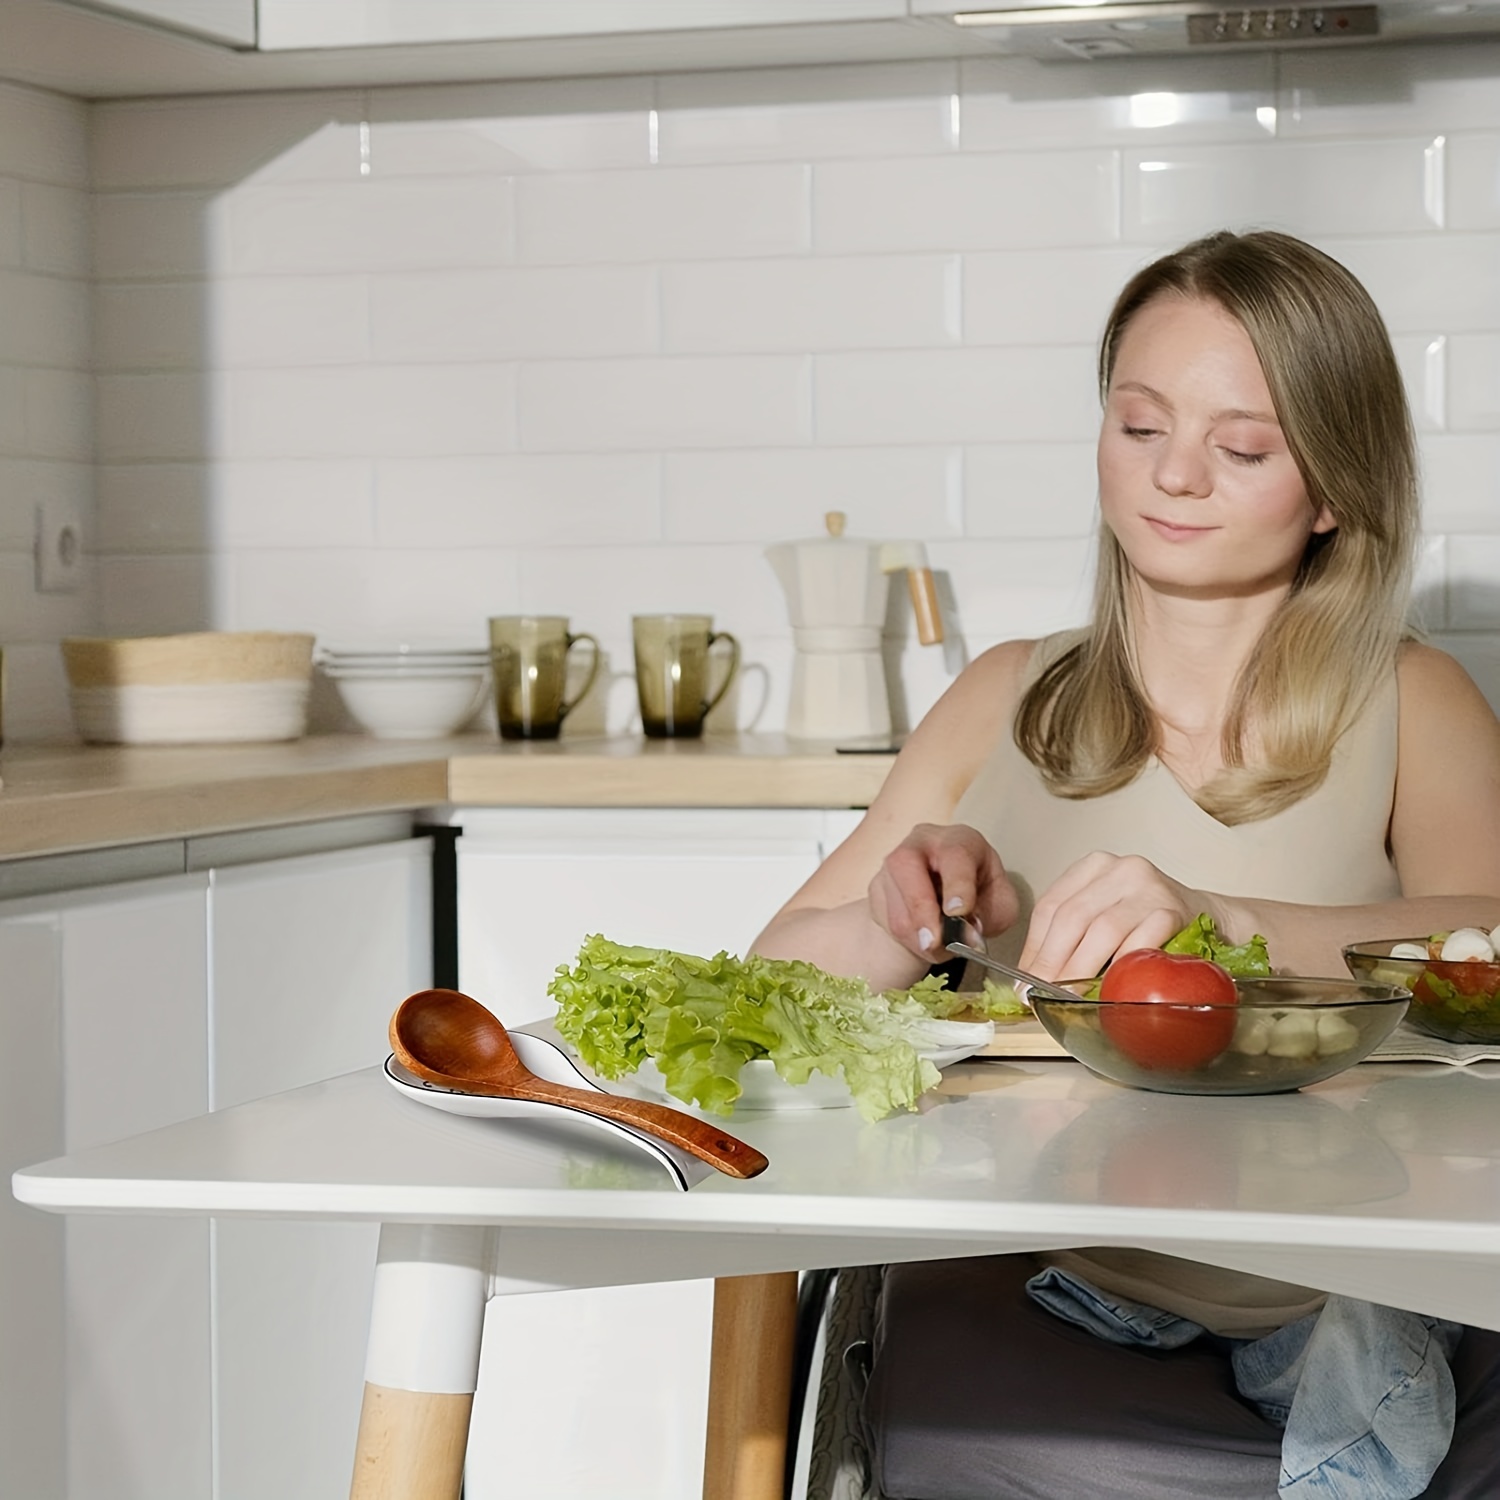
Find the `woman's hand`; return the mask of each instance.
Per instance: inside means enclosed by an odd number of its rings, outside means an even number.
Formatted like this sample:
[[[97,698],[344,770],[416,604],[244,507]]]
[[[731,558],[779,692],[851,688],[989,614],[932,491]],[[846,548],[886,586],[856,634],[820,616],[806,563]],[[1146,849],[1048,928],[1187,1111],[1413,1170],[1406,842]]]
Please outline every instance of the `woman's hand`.
[[[1019,911],[1018,897],[995,851],[977,831],[964,825],[918,824],[884,860],[868,889],[869,911],[875,923],[912,954],[930,961],[938,955],[942,915],[963,916],[981,932],[992,935],[1005,930],[1015,921]]]
[[[1037,899],[1019,965],[1045,979],[1074,979],[1095,976],[1118,952],[1161,946],[1203,911],[1220,919],[1218,898],[1175,882],[1145,858],[1094,852],[1075,862]]]

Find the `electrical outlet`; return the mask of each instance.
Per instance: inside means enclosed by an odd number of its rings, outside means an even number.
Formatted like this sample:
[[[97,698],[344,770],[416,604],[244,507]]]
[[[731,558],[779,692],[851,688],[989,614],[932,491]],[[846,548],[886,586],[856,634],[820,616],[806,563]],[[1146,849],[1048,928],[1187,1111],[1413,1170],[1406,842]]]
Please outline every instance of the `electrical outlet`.
[[[39,503],[36,510],[35,553],[35,585],[38,593],[75,593],[83,584],[84,511],[80,503],[70,498],[52,497]]]

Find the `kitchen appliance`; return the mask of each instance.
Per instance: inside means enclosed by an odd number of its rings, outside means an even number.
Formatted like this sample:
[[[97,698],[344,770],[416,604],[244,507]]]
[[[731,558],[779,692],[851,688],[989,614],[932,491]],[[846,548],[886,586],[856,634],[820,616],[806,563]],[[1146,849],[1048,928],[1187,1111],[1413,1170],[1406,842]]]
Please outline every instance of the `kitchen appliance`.
[[[942,642],[943,628],[932,574],[923,545],[917,542],[875,542],[844,536],[845,514],[837,511],[825,515],[826,537],[773,545],[765,553],[785,592],[794,636],[795,651],[786,732],[791,739],[841,745],[889,739],[892,725],[882,646],[891,572],[906,570],[919,640],[925,645]]]
[[[1151,54],[1280,48],[1328,49],[1369,42],[1471,37],[1500,30],[1500,0],[1382,0],[1378,3],[1330,4],[1312,0],[1272,6],[1225,5],[1203,0],[1071,0],[1062,4],[1040,0],[913,0],[912,14],[988,39],[997,52],[1057,61]]]

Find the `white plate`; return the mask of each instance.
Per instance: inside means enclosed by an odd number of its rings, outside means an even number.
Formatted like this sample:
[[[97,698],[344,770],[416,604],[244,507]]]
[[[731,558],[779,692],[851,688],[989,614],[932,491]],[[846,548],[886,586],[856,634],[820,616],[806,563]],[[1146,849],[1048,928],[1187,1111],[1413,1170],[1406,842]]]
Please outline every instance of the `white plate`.
[[[747,1062],[740,1075],[742,1091],[734,1109],[778,1112],[851,1107],[854,1101],[843,1078],[814,1072],[805,1084],[791,1085],[781,1078],[768,1058]],[[620,1093],[664,1102],[698,1113],[703,1113],[667,1092],[666,1081],[649,1057],[634,1074],[614,1081],[587,1074],[599,1087]],[[972,1027],[972,1040],[940,1049],[925,1049],[919,1054],[941,1069],[979,1052],[993,1039],[993,1023],[965,1023]]]

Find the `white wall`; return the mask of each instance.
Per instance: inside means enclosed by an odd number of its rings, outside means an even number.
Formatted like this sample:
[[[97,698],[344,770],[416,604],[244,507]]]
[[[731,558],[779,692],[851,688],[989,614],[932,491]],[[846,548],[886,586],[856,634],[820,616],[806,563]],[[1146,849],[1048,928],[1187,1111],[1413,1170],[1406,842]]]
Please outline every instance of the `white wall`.
[[[95,216],[100,612],[112,631],[295,625],[331,639],[399,635],[481,638],[488,613],[561,611],[604,638],[618,673],[627,670],[631,611],[704,608],[743,637],[752,670],[733,710],[741,723],[778,728],[788,682],[789,630],[763,545],[816,531],[827,508],[846,510],[852,534],[924,539],[944,578],[960,641],[945,652],[906,643],[903,673],[911,712],[926,708],[963,658],[995,640],[1069,623],[1084,608],[1092,505],[1092,341],[1111,295],[1133,266],[1209,227],[1275,225],[1313,238],[1364,277],[1391,323],[1421,428],[1428,484],[1423,614],[1498,696],[1491,635],[1500,624],[1500,399],[1500,43],[1041,65],[1010,60],[106,104],[89,108]],[[630,685],[617,680],[574,725],[630,727]]]
[[[0,83],[0,637],[8,679],[5,731],[10,740],[56,736],[70,729],[56,640],[93,628],[95,602],[91,563],[77,594],[41,594],[36,591],[33,551],[36,508],[48,500],[78,506],[87,521],[92,505],[93,418],[90,367],[90,268],[86,106],[57,95]]]

